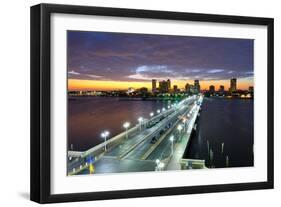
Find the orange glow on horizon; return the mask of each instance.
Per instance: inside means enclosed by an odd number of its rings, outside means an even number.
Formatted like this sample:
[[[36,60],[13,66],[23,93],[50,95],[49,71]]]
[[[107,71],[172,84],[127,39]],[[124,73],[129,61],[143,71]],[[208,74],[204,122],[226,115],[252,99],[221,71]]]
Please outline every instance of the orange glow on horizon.
[[[137,89],[142,87],[146,87],[150,90],[152,89],[152,85],[151,82],[139,81],[132,82],[124,81],[114,81],[92,80],[69,79],[68,79],[68,90],[82,90],[80,91],[87,90],[106,90],[104,91],[111,90],[126,90],[130,87]],[[221,84],[225,87],[225,91],[229,90],[230,84],[230,80],[223,80],[205,81],[201,80],[203,81],[200,81],[201,90],[208,90],[210,85],[214,85],[216,90],[220,89],[219,88]],[[249,86],[253,86],[253,81],[249,80],[241,79],[237,79],[237,89],[248,90]],[[185,84],[188,83],[193,85],[195,81],[191,80],[189,81],[181,80],[171,80],[171,88],[173,88],[173,85],[177,85],[179,89],[183,89],[185,88]],[[157,87],[158,85],[158,79],[157,81]]]

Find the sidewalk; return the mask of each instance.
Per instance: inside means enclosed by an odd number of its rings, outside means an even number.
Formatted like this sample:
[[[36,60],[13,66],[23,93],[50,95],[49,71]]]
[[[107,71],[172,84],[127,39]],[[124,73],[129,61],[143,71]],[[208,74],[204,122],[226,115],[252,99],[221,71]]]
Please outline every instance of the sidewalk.
[[[198,108],[190,120],[187,130],[183,136],[180,142],[175,143],[174,149],[174,153],[167,165],[166,170],[181,170],[181,167],[180,162],[183,156],[187,145],[190,139],[191,132],[196,120],[197,115],[199,111],[199,108]]]
[[[185,133],[182,138],[181,142],[179,142],[175,143],[174,152],[173,156],[172,157],[168,163],[166,169],[167,170],[181,170],[180,160],[181,160],[184,153],[187,145],[189,141],[190,135],[190,133]]]

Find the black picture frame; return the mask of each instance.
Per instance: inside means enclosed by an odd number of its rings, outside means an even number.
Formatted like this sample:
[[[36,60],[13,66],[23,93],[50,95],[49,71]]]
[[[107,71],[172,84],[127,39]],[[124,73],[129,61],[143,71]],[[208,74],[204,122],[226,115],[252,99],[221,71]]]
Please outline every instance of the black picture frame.
[[[205,193],[216,192],[249,190],[262,189],[269,189],[273,188],[274,168],[273,126],[274,118],[273,98],[274,92],[273,65],[274,24],[274,20],[269,18],[220,15],[187,13],[160,11],[110,8],[66,5],[44,4],[40,4],[31,7],[31,60],[31,145],[30,158],[31,162],[30,187],[30,199],[35,202],[42,203],[64,202],[93,200],[127,198],[153,196],[160,196],[184,194]],[[206,185],[202,186],[161,188],[130,190],[80,193],[68,194],[51,194],[50,172],[51,168],[50,157],[51,144],[50,142],[51,116],[50,112],[51,102],[51,87],[50,82],[51,78],[50,63],[50,35],[51,29],[50,17],[52,13],[59,13],[123,17],[158,19],[203,22],[230,23],[237,24],[260,25],[267,26],[267,41],[268,45],[267,52],[267,72],[268,76],[267,85],[267,111],[268,115],[267,124],[268,129],[267,136],[267,181],[263,182],[255,182],[232,184]]]

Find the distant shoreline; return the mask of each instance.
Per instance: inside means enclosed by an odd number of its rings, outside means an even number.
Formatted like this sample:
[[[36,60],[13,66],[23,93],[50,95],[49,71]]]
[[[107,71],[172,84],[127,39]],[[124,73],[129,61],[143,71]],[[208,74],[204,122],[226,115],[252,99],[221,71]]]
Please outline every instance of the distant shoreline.
[[[73,100],[81,98],[97,98],[95,97],[102,98],[118,98],[120,102],[121,101],[178,101],[183,99],[185,97],[127,97],[109,96],[72,96],[68,96],[68,100]],[[237,99],[248,100],[252,100],[255,98],[243,98],[234,96],[232,97],[214,96],[210,96],[212,97],[206,97],[204,98],[217,99],[223,99],[230,100]]]

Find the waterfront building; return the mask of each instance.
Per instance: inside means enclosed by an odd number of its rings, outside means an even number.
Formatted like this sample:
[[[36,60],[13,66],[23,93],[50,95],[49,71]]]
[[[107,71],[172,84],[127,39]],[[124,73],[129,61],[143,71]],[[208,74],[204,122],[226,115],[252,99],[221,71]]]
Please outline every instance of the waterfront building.
[[[225,90],[224,92],[224,86],[222,85],[220,85],[219,91],[219,95],[224,95]]]
[[[237,79],[236,78],[232,78],[230,81],[230,92],[232,93],[237,91]]]
[[[254,87],[253,86],[249,86],[248,92],[249,91],[251,93],[255,92],[254,91]]]
[[[167,80],[168,86],[169,91],[171,88],[171,80],[169,79]]]
[[[190,92],[190,84],[188,83],[186,83],[185,88],[185,92],[188,93]]]
[[[214,94],[215,92],[215,86],[214,85],[210,85],[209,88],[209,92],[210,94]]]
[[[148,88],[144,87],[141,87],[139,90],[140,93],[147,93],[148,92]]]
[[[175,93],[178,92],[178,87],[179,86],[175,85],[173,86],[173,90]]]
[[[156,79],[152,79],[152,91],[154,94],[157,90],[157,80]]]
[[[135,92],[135,89],[131,87],[129,87],[127,93],[127,94],[131,94]]]
[[[249,86],[249,87],[248,91],[251,98],[255,97],[254,96],[254,87],[253,86]]]
[[[169,85],[168,81],[162,80],[164,81],[160,81],[159,84],[159,92],[162,93],[168,93],[169,91]]]
[[[199,80],[194,80],[195,93],[200,93],[200,85]]]
[[[144,87],[143,87],[139,89],[138,88],[138,93],[143,96],[147,95],[148,93],[148,88]]]
[[[194,85],[190,85],[189,89],[190,87],[190,93],[196,93],[196,89],[195,89]]]

